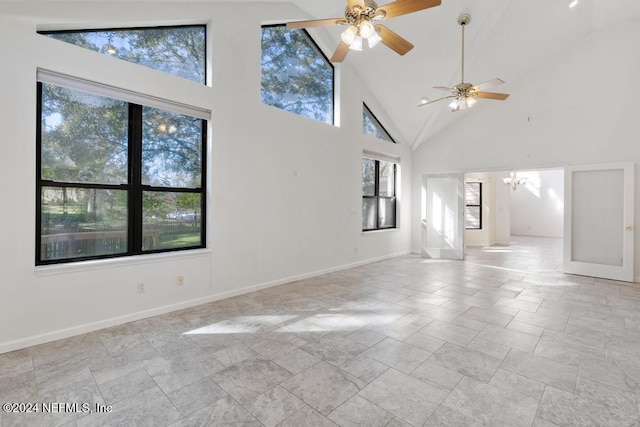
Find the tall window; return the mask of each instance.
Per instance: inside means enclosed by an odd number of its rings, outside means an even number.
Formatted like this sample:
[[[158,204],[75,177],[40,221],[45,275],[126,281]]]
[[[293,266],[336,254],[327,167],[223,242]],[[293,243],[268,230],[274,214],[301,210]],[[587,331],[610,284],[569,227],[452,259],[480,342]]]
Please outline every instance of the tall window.
[[[204,84],[206,79],[206,26],[201,25],[181,26],[142,28],[99,29],[86,30],[42,31],[40,34],[98,52],[177,76]]]
[[[37,181],[37,239],[36,264],[45,264],[201,247],[205,247],[205,198],[206,120],[161,109],[119,100],[53,84],[38,82]]]
[[[379,121],[367,106],[367,105],[363,103],[363,134],[372,136],[379,139],[384,140],[391,142],[396,143],[396,142],[382,125]]]
[[[482,229],[482,183],[478,182],[467,182],[465,185],[465,207],[466,229],[471,230],[478,230]]]
[[[330,124],[334,124],[334,67],[305,30],[288,30],[285,25],[262,26],[262,79],[261,98],[263,103],[316,120]]]
[[[363,231],[369,231],[383,229],[396,228],[396,187],[397,165],[389,161],[377,160],[364,157],[362,165],[362,179],[363,199],[362,212],[363,222],[362,227]]]

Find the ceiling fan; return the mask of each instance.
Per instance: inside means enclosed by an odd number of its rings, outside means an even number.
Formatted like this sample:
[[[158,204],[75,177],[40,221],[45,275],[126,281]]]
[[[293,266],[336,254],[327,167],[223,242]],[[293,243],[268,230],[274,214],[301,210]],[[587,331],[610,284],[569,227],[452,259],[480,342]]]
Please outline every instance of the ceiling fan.
[[[398,0],[379,7],[373,0],[348,0],[344,18],[336,18],[288,22],[286,28],[295,29],[330,26],[335,25],[348,25],[347,29],[341,34],[341,42],[331,58],[331,62],[342,62],[350,50],[362,50],[363,39],[367,39],[370,49],[381,42],[399,54],[404,55],[415,46],[385,26],[376,22],[441,5],[441,0]]]
[[[471,16],[467,14],[463,14],[458,17],[458,23],[462,29],[462,75],[461,83],[453,87],[437,86],[433,88],[452,93],[450,95],[434,100],[421,102],[418,106],[423,106],[431,104],[447,99],[453,99],[449,106],[453,112],[470,108],[477,103],[476,98],[499,100],[506,100],[509,96],[508,94],[491,92],[484,92],[485,89],[502,84],[505,82],[498,78],[476,85],[464,82],[464,62],[465,28],[471,21]]]

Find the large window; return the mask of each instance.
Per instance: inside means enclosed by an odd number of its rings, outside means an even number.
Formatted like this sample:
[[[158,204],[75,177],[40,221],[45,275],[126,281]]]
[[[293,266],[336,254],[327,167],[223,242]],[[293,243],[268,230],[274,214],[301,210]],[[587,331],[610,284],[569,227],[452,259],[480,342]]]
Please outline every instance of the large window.
[[[478,182],[467,182],[465,185],[465,207],[466,229],[471,230],[478,230],[482,229],[482,183]]]
[[[362,183],[363,197],[362,214],[363,222],[362,227],[363,231],[368,231],[393,228],[396,228],[396,187],[397,165],[389,161],[379,160],[364,157],[362,164]]]
[[[120,100],[46,82],[38,82],[37,235],[36,264],[45,264],[201,247],[205,246],[205,199],[206,120],[159,108]]]
[[[178,26],[145,28],[103,29],[56,31],[42,31],[40,34],[95,51],[177,76],[204,84],[206,77],[206,28],[203,24],[193,26]]]
[[[384,140],[395,143],[395,141],[367,106],[367,105],[363,103],[363,134],[372,136],[379,139]]]
[[[334,70],[332,65],[305,30],[288,30],[285,25],[262,26],[262,77],[261,98],[263,103],[316,120],[330,124],[334,124]]]

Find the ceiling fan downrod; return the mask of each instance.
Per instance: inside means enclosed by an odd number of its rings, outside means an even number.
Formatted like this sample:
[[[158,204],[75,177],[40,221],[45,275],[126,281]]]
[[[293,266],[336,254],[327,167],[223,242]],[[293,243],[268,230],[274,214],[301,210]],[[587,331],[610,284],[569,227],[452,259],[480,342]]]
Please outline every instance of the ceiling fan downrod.
[[[465,26],[471,22],[471,16],[467,14],[461,14],[458,18],[458,22],[462,29],[462,46],[461,53],[462,51],[461,70],[461,78],[462,76],[461,82],[464,83],[465,55]]]

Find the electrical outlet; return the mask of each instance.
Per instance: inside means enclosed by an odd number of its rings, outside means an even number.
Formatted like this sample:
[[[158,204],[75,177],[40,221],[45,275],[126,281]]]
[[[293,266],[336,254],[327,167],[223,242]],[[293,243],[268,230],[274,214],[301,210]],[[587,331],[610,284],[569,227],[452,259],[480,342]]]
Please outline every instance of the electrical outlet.
[[[140,293],[145,293],[146,289],[145,288],[145,284],[143,283],[138,283],[137,286],[137,292]]]
[[[183,286],[184,284],[184,276],[182,275],[178,275],[177,278],[177,286]]]

